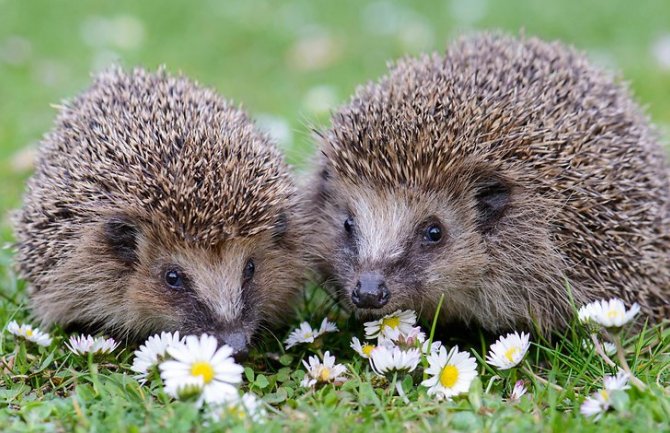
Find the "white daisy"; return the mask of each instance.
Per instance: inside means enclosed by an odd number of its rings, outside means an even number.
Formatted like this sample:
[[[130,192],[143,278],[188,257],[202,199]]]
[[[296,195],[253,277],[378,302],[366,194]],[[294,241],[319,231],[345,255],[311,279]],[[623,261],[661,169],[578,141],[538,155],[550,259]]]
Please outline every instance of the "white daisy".
[[[602,345],[604,350],[607,355],[612,356],[616,354],[617,350],[617,348],[615,344],[610,342],[604,341],[606,342],[602,342]]]
[[[311,325],[307,322],[302,322],[297,329],[293,330],[289,335],[285,342],[287,349],[291,348],[296,345],[302,343],[311,343],[315,340],[317,332],[312,329]]]
[[[405,348],[416,347],[425,342],[426,336],[419,326],[410,328],[409,332],[405,333],[400,331],[400,329],[391,329],[385,335],[379,334],[378,340],[380,344],[389,345],[396,345]]]
[[[364,323],[366,336],[367,339],[372,339],[380,337],[385,338],[398,338],[398,333],[407,334],[411,333],[416,322],[417,318],[416,313],[411,310],[406,310],[404,311],[398,310],[395,312],[385,316],[378,320],[368,322]]]
[[[167,353],[167,348],[179,343],[183,343],[183,338],[180,339],[179,332],[171,333],[167,332],[163,332],[159,335],[157,334],[149,337],[134,353],[135,357],[132,365],[131,370],[139,374],[134,377],[142,383],[145,383],[149,374],[151,369],[158,366],[159,363],[163,361]]]
[[[326,318],[324,318],[318,331],[318,336],[322,335],[329,332],[336,332],[339,330],[338,329],[335,323],[331,322]]]
[[[366,359],[369,359],[371,353],[376,346],[367,342],[361,343],[357,337],[353,337],[351,342],[350,347],[355,351],[362,357]]]
[[[529,339],[530,335],[522,332],[520,335],[517,332],[508,334],[504,337],[500,337],[490,348],[487,358],[487,363],[496,367],[501,370],[507,370],[517,365],[521,362],[530,346]]]
[[[520,399],[527,391],[527,389],[523,381],[524,380],[518,380],[515,384],[511,393],[510,392],[509,400],[512,401],[516,401]]]
[[[611,403],[611,392],[621,390],[625,390],[629,388],[628,382],[629,378],[628,374],[620,370],[619,373],[615,376],[608,375],[603,378],[604,388],[594,393],[584,401],[580,408],[580,412],[585,416],[589,417],[594,416],[597,421],[610,407]]]
[[[594,416],[597,421],[602,415],[602,413],[606,412],[609,408],[609,394],[606,390],[602,390],[593,394],[589,397],[587,397],[580,407],[580,413],[585,416],[590,417]]]
[[[429,346],[429,341],[427,340],[421,345],[421,350],[424,355],[431,354],[436,352],[439,351],[440,347],[442,347],[442,343],[439,341],[433,341]]]
[[[228,401],[238,397],[237,386],[241,383],[243,368],[235,362],[231,356],[233,351],[229,346],[225,345],[217,349],[217,341],[215,337],[204,334],[199,337],[191,335],[187,336],[184,343],[177,343],[167,348],[167,353],[174,359],[162,362],[159,366],[166,392],[176,398],[183,398],[193,395],[199,395],[196,405],[200,405],[204,402],[211,403],[218,403]]]
[[[629,382],[630,376],[625,371],[621,370],[614,376],[606,375],[603,380],[604,388],[609,391],[620,390],[625,390],[630,388]]]
[[[580,308],[578,312],[578,319],[583,323],[595,323],[607,328],[619,328],[632,320],[637,315],[640,310],[640,306],[635,302],[630,309],[626,309],[624,302],[620,299],[615,298],[608,300],[600,300],[585,305]]]
[[[428,395],[433,395],[439,399],[445,398],[449,399],[454,396],[468,391],[471,383],[477,375],[476,369],[477,365],[475,359],[466,352],[458,352],[458,346],[453,347],[447,354],[446,347],[442,346],[437,353],[429,354],[427,358],[430,366],[424,371],[428,374],[433,376],[428,379],[423,381],[421,385],[428,387]]]
[[[426,336],[419,326],[415,327],[412,327],[410,331],[406,333],[400,332],[400,330],[390,330],[387,332],[387,336],[380,335],[378,338],[379,345],[384,345],[388,347],[398,346],[404,349],[419,347],[423,354],[431,353],[437,351],[442,344],[440,341],[433,341],[429,346],[429,342],[426,340]]]
[[[41,331],[37,328],[33,328],[30,324],[19,324],[15,321],[11,321],[6,327],[7,331],[16,336],[41,346],[50,346],[52,339],[49,334]]]
[[[302,322],[299,326],[299,328],[292,331],[289,335],[285,342],[287,350],[288,349],[300,343],[313,343],[317,338],[326,333],[331,332],[337,332],[338,329],[335,323],[331,322],[326,318],[324,318],[319,329],[313,329],[308,322]]]
[[[604,352],[609,356],[613,356],[617,351],[616,345],[613,343],[606,341],[601,341],[600,343],[603,348]],[[583,347],[590,350],[594,347],[592,341],[588,339],[584,339],[583,342]]]
[[[395,372],[403,372],[408,373],[415,370],[421,358],[421,353],[417,348],[404,350],[398,347],[390,347],[381,345],[372,350],[369,358],[371,367],[380,376]]]
[[[222,404],[218,404],[211,406],[209,413],[210,420],[221,421],[231,417],[238,420],[250,420],[255,423],[260,424],[264,423],[267,413],[263,406],[263,402],[252,393],[246,393],[240,397],[233,399]]]
[[[80,355],[84,355],[88,353],[91,353],[95,355],[102,355],[110,353],[120,344],[112,338],[105,339],[104,337],[93,337],[90,335],[83,336],[85,335],[74,336],[74,335],[69,338],[69,342],[65,345],[75,354]]]
[[[308,360],[309,362],[302,361],[307,371],[307,373],[301,382],[301,386],[306,387],[314,387],[318,384],[331,382],[337,384],[344,382],[347,379],[343,376],[347,369],[343,364],[335,364],[335,357],[330,355],[328,351],[324,353],[323,362],[316,356],[310,356]]]

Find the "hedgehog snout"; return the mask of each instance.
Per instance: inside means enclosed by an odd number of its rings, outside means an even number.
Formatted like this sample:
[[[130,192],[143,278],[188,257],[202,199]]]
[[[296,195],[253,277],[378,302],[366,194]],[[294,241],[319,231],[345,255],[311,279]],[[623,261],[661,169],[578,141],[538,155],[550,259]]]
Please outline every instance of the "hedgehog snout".
[[[221,332],[217,336],[220,345],[226,344],[233,349],[233,356],[237,362],[245,361],[249,353],[248,341],[246,333],[241,329],[238,330],[229,330]]]
[[[352,292],[351,297],[353,304],[359,308],[368,308],[377,309],[381,308],[387,304],[391,296],[390,292],[385,282],[383,275],[377,272],[363,272],[360,276]]]

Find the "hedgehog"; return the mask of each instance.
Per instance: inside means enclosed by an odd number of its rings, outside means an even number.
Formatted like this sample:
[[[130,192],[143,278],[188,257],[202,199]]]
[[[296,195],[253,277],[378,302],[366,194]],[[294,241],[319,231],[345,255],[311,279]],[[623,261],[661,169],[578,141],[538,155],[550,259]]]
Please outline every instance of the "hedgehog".
[[[315,188],[306,196],[310,211],[309,234],[311,255],[327,289],[360,318],[375,317],[401,309],[413,309],[430,318],[437,314],[443,330],[450,325],[493,332],[514,329],[540,330],[544,335],[566,328],[579,304],[598,299],[620,298],[629,304],[637,302],[652,321],[667,318],[670,311],[670,189],[669,171],[659,136],[619,78],[590,64],[582,53],[560,43],[496,33],[485,33],[459,39],[447,48],[446,53],[399,59],[380,80],[358,87],[352,99],[333,113],[330,126],[316,132],[318,151],[311,179]]]
[[[128,72],[114,67],[98,76],[87,91],[61,107],[53,129],[41,140],[35,174],[28,181],[24,203],[15,220],[18,271],[28,283],[33,312],[44,324],[58,324],[67,329],[90,329],[133,341],[160,331],[181,331],[183,335],[208,333],[232,348],[239,359],[245,356],[257,330],[284,320],[306,272],[298,196],[289,168],[268,136],[257,129],[246,113],[211,91],[184,77],[169,75],[163,67],[154,73],[139,69]]]

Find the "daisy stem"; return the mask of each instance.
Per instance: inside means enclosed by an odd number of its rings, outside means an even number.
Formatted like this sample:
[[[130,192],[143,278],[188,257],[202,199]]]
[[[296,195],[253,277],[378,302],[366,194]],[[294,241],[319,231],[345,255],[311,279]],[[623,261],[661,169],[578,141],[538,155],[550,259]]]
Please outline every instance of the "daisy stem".
[[[444,293],[440,296],[431,327],[428,343],[428,351],[430,354],[430,349],[433,342],[439,316],[444,299]],[[429,365],[427,358],[425,354],[421,357],[422,361],[422,364],[424,368],[423,376],[423,380],[426,380],[428,376],[426,370]]]
[[[16,353],[14,362],[14,366],[19,368],[19,372],[23,373],[24,368],[28,363],[28,359],[25,341],[21,337],[16,348]],[[27,368],[24,369],[27,371]]]
[[[396,389],[397,391],[397,372],[394,372],[390,384],[390,389],[389,387],[390,393],[390,397],[394,396],[393,395],[393,389]],[[385,377],[388,379],[388,376]]]
[[[401,381],[397,381],[396,384],[396,389],[399,395],[403,400],[405,404],[409,404],[410,402],[403,389]]]
[[[539,376],[533,372],[526,366],[525,365],[522,367],[522,371],[537,381],[556,390],[560,392],[564,392],[566,390],[560,386],[556,384],[552,383],[545,379]]]
[[[603,359],[608,366],[612,367],[616,367],[616,365],[612,360],[605,352],[602,345],[598,339],[596,334],[591,332],[590,336],[597,354]]]
[[[615,344],[617,351],[617,357],[620,363],[621,367],[628,375],[631,382],[637,388],[641,391],[646,390],[646,385],[633,374],[627,361],[625,356],[625,352],[619,333],[614,333],[616,334],[611,335],[612,339]]]
[[[496,380],[501,379],[501,377],[497,375],[493,375],[489,381],[485,390],[485,394],[488,394],[493,385]]]

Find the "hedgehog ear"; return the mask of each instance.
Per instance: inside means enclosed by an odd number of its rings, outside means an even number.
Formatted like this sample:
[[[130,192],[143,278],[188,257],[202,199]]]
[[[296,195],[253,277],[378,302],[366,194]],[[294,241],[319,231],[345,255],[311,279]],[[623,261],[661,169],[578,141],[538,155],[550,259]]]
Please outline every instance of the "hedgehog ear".
[[[477,186],[476,199],[477,204],[478,218],[477,222],[480,229],[483,233],[490,233],[503,215],[511,200],[511,186],[498,176],[487,176],[480,179]]]
[[[126,217],[121,217],[115,216],[107,220],[104,226],[104,236],[106,241],[114,255],[121,261],[127,265],[131,265],[136,262],[137,258],[137,251],[136,253],[138,231],[136,227],[130,219]]]
[[[285,212],[281,212],[278,216],[272,228],[272,238],[275,240],[279,240],[283,238],[288,229],[288,217]]]
[[[330,174],[329,170],[327,166],[325,166],[319,171],[317,191],[316,197],[318,202],[322,202],[326,201],[326,200],[329,195],[328,184],[330,180]]]

